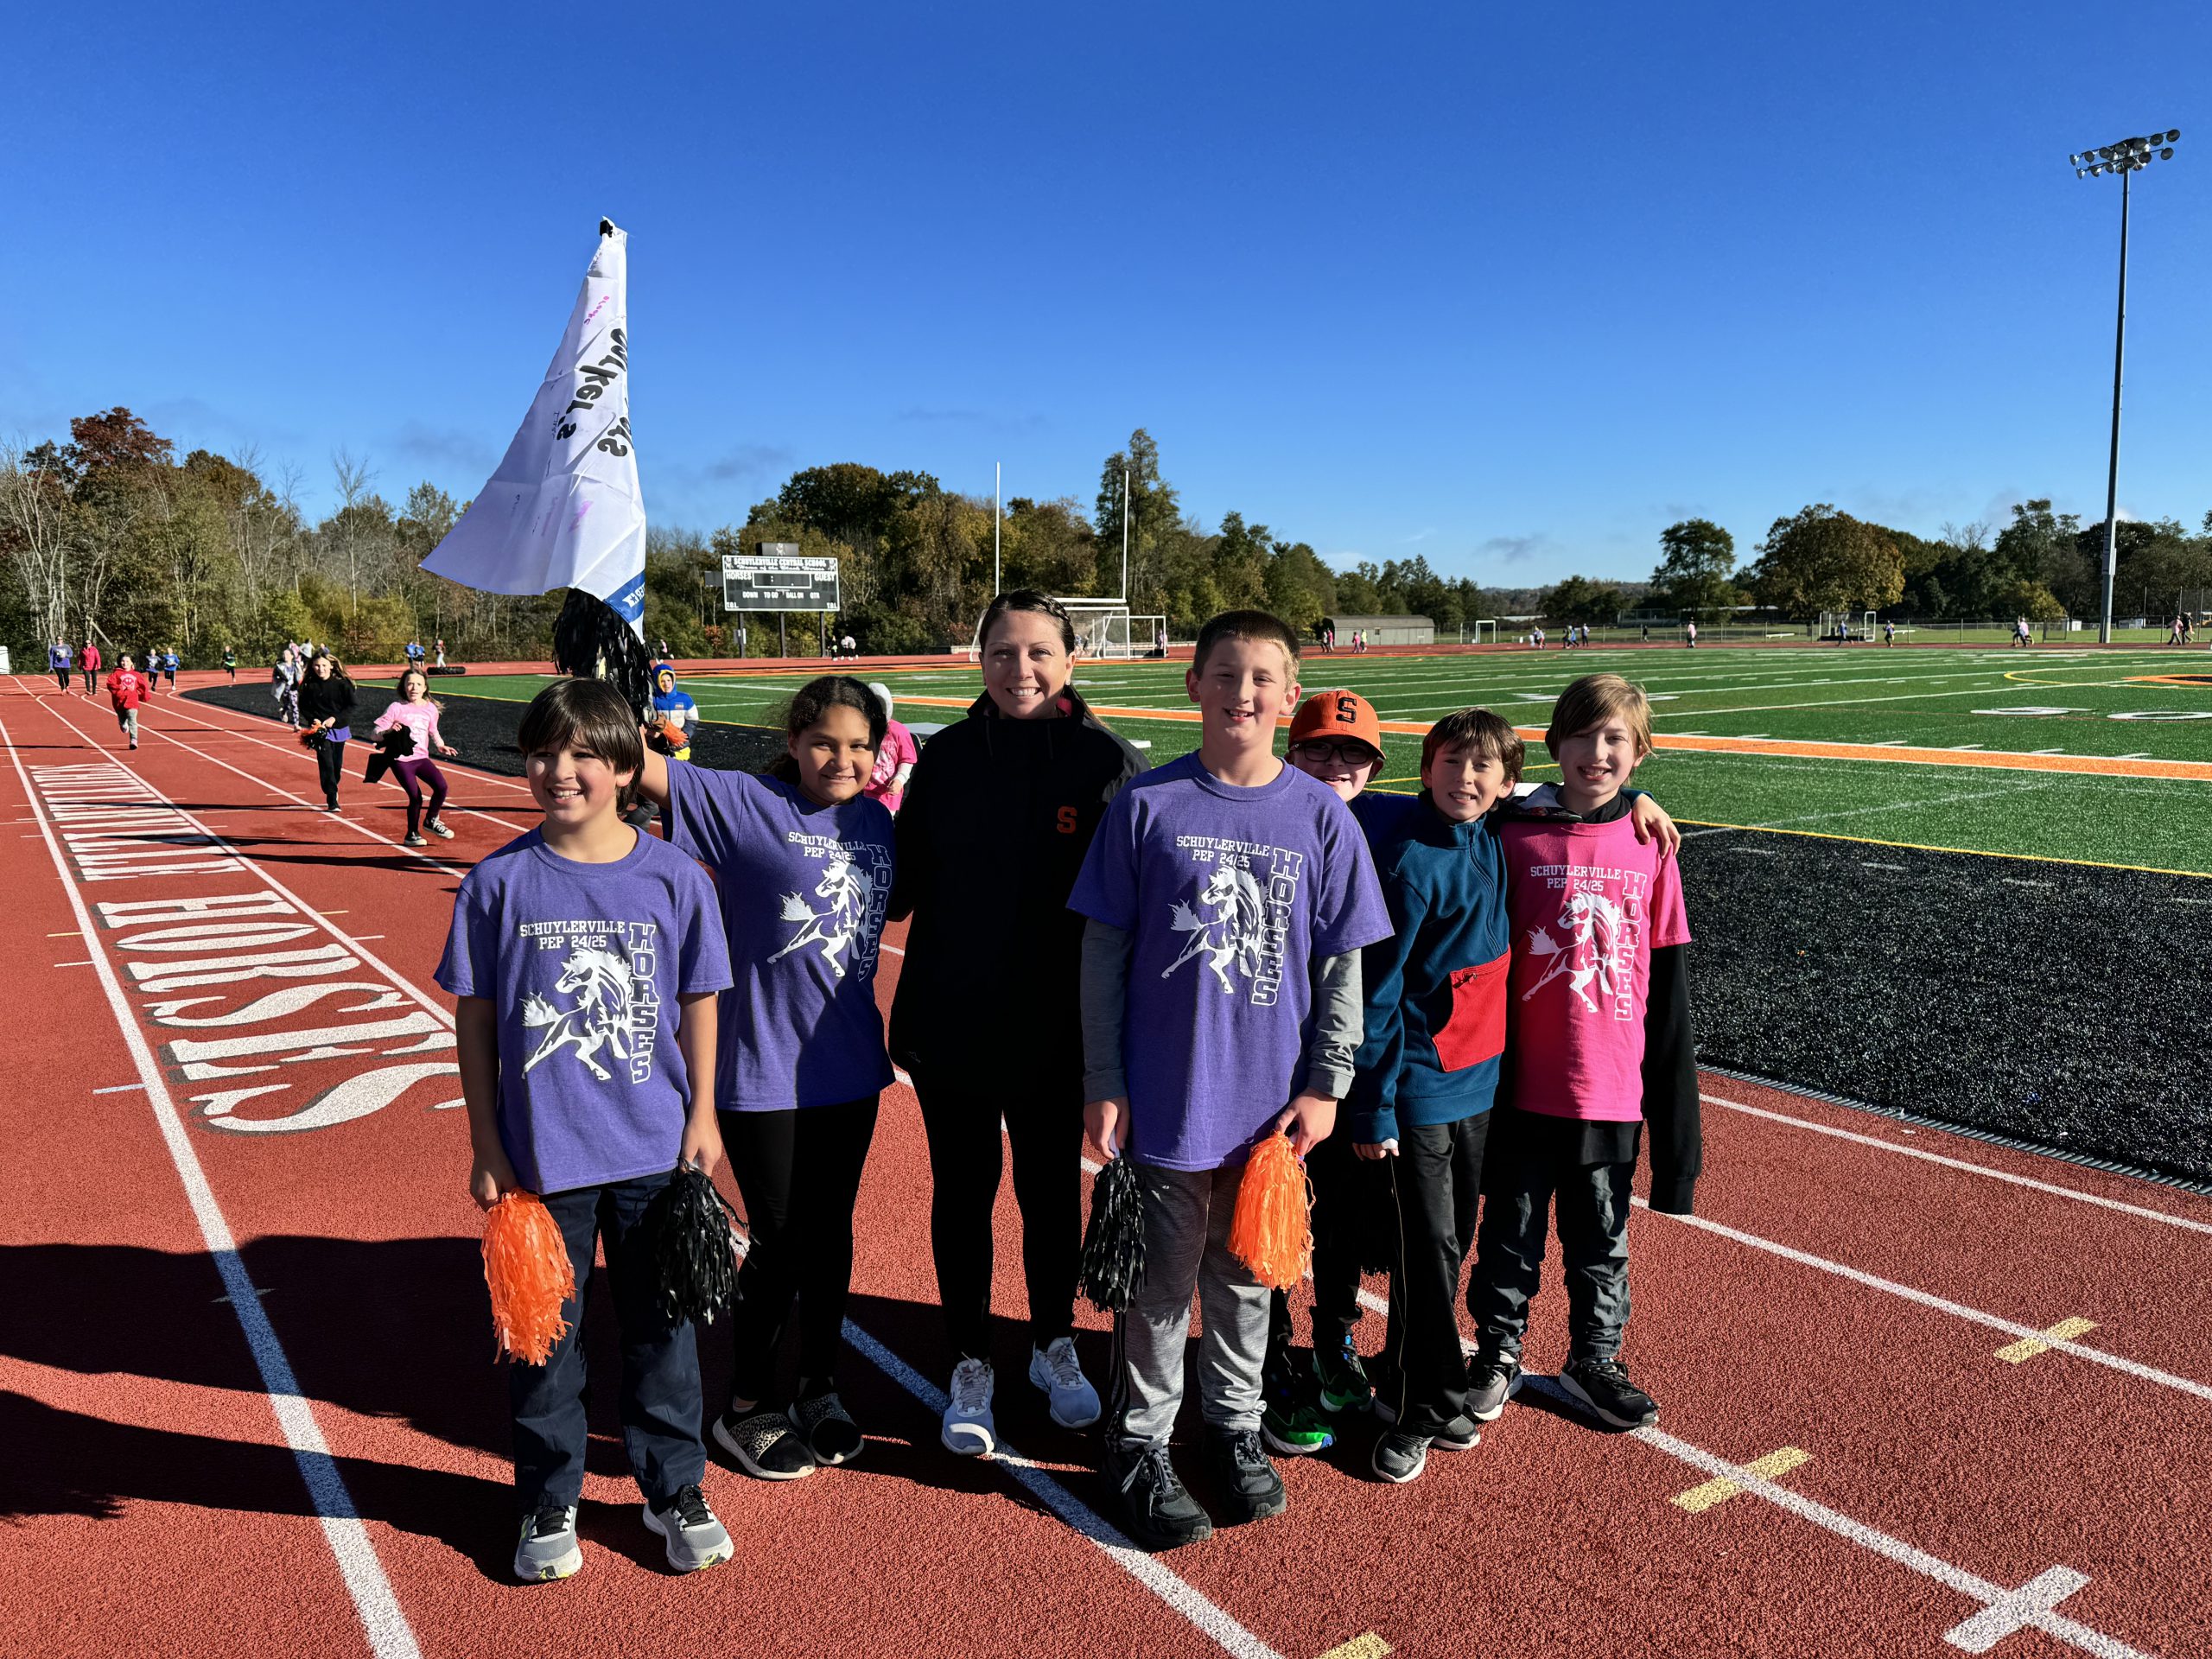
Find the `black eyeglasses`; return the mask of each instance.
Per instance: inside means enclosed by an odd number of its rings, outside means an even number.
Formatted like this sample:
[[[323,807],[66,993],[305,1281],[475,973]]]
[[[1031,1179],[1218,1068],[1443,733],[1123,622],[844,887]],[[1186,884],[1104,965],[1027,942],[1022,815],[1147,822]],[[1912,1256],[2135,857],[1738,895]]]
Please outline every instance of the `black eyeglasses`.
[[[1318,761],[1332,760],[1351,766],[1379,762],[1380,758],[1370,746],[1357,740],[1333,741],[1321,740],[1303,740],[1291,747],[1292,752],[1304,758]]]

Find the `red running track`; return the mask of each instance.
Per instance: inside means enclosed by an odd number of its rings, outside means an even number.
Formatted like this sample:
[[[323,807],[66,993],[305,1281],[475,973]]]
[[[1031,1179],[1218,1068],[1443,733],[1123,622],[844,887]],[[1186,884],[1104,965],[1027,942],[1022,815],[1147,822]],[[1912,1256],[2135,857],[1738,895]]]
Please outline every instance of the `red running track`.
[[[519,784],[456,768],[456,841],[422,856],[400,847],[400,795],[348,782],[340,816],[315,810],[311,758],[266,721],[164,697],[144,715],[144,748],[120,756],[105,705],[41,696],[25,676],[0,683],[0,859],[22,945],[12,960],[0,1394],[12,1455],[0,1481],[0,1650],[46,1654],[1095,1653],[1188,1654],[2194,1654],[2212,1651],[2212,1599],[2202,1567],[2212,1500],[2201,1452],[2212,1421],[2212,1339],[2205,1316],[2212,1201],[1709,1077],[1707,1169],[1694,1222],[1637,1212],[1631,1360],[1666,1408],[1658,1433],[1595,1433],[1532,1386],[1468,1456],[1438,1456],[1415,1486],[1387,1489],[1365,1474],[1366,1437],[1287,1471],[1290,1513],[1160,1559],[1127,1552],[1103,1522],[1090,1440],[1055,1429],[1023,1381],[1016,1219],[1004,1199],[998,1284],[1001,1428],[1020,1454],[976,1464],[942,1452],[930,1399],[947,1365],[927,1258],[927,1160],[912,1094],[891,1090],[868,1171],[844,1394],[871,1439],[857,1465],[773,1487],[717,1466],[709,1491],[741,1548],[736,1567],[677,1580],[642,1528],[605,1399],[595,1414],[583,1575],[560,1586],[512,1586],[503,1391],[490,1354],[444,996],[429,982],[459,873],[532,818]],[[1540,1368],[1564,1351],[1557,1292],[1540,1300],[1529,1357]],[[728,1356],[703,1338],[709,1398],[724,1385]],[[1107,1358],[1103,1319],[1081,1338],[1094,1377]]]

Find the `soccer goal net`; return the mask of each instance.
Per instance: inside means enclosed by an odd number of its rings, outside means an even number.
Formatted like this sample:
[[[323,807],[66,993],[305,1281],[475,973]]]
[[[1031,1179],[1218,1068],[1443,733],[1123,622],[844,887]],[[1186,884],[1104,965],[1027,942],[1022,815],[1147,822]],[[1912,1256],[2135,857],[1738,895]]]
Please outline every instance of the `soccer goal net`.
[[[1495,620],[1484,619],[1468,622],[1463,626],[1463,642],[1480,645],[1486,644],[1495,645],[1497,641],[1497,625]]]
[[[1125,660],[1152,652],[1165,632],[1165,616],[1154,615],[1132,616],[1124,601],[1091,598],[1061,598],[1058,602],[1066,610],[1077,635],[1077,655],[1086,659]],[[971,661],[981,661],[980,618],[978,633],[971,640],[968,653]]]

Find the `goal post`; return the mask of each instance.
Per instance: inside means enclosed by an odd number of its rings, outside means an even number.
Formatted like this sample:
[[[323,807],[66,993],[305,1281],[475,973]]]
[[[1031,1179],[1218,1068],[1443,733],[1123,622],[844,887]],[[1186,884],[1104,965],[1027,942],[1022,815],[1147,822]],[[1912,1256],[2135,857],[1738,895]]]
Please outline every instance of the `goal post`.
[[[1132,616],[1124,600],[1065,596],[1056,601],[1066,612],[1077,635],[1076,655],[1084,660],[1126,660],[1153,652],[1157,631],[1164,631],[1166,618],[1159,615]],[[981,661],[980,617],[977,633],[972,637],[967,652],[970,661]]]
[[[1497,643],[1497,622],[1492,619],[1480,619],[1465,625],[1472,630],[1472,639],[1466,642],[1479,646],[1486,643],[1494,645]]]

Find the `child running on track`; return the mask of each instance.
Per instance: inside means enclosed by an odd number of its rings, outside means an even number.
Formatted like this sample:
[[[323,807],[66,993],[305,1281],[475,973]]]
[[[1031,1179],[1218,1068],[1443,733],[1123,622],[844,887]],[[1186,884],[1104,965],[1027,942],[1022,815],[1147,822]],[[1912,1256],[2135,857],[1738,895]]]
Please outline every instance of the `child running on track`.
[[[1166,1548],[1211,1535],[1214,1521],[1179,1478],[1167,1448],[1182,1400],[1192,1294],[1204,1299],[1199,1371],[1205,1452],[1224,1524],[1279,1515],[1287,1498],[1259,1433],[1270,1294],[1229,1247],[1230,1224],[1251,1147],[1280,1128],[1302,1156],[1329,1137],[1358,1044],[1358,949],[1387,935],[1388,922],[1366,847],[1347,809],[1324,784],[1274,758],[1274,731],[1297,704],[1297,644],[1289,627],[1267,613],[1239,610],[1214,618],[1200,631],[1185,690],[1202,714],[1198,750],[1128,782],[1109,807],[1069,902],[1089,918],[1082,955],[1088,1136],[1103,1155],[1132,1157],[1142,1193],[1145,1281],[1115,1322],[1119,1363],[1103,1463],[1122,1528],[1143,1548]]]
[[[714,1438],[749,1474],[786,1481],[857,1458],[866,1442],[837,1395],[835,1375],[852,1270],[854,1213],[882,1090],[893,1081],[874,984],[893,868],[892,818],[861,793],[882,740],[883,714],[865,686],[848,676],[823,676],[795,692],[786,715],[786,749],[766,776],[719,771],[644,753],[641,789],[665,817],[670,843],[715,871],[736,978],[726,998],[716,1065],[722,1128],[752,1232],[730,1326],[734,1358],[729,1403],[713,1427]],[[798,1305],[799,1382],[788,1412],[773,1408],[779,1349],[795,1298]]]
[[[1570,1354],[1559,1382],[1570,1397],[1606,1424],[1631,1428],[1656,1421],[1658,1405],[1631,1382],[1618,1357],[1630,1309],[1627,1229],[1631,1182],[1645,1122],[1652,1126],[1650,1207],[1659,1213],[1689,1214],[1702,1154],[1686,958],[1689,933],[1676,863],[1631,833],[1624,786],[1651,750],[1649,705],[1643,692],[1615,674],[1577,680],[1560,696],[1545,740],[1563,775],[1526,798],[1501,827],[1515,947],[1508,981],[1515,1035],[1508,1056],[1507,1098],[1491,1129],[1476,1272],[1469,1300],[1479,1332],[1465,1409],[1478,1422],[1496,1417],[1512,1388],[1554,1210],[1569,1303]]]
[[[118,720],[119,729],[127,736],[129,748],[135,751],[138,747],[138,709],[150,693],[148,680],[136,671],[131,656],[125,654],[121,658],[118,669],[109,677],[108,690]]]
[[[690,857],[621,822],[620,800],[633,786],[641,755],[633,713],[609,685],[563,679],[540,691],[524,715],[517,740],[543,823],[483,860],[461,881],[437,982],[459,999],[456,1044],[473,1150],[469,1192],[482,1208],[518,1187],[540,1194],[563,1232],[577,1293],[562,1309],[569,1326],[543,1366],[512,1360],[507,1370],[520,1525],[512,1571],[526,1582],[568,1577],[582,1565],[575,1524],[586,1471],[588,1434],[583,1320],[598,1244],[603,1242],[622,1355],[619,1412],[648,1529],[662,1537],[671,1567],[690,1573],[729,1559],[731,1541],[700,1491],[707,1461],[699,1433],[701,1387],[695,1330],[661,1312],[647,1207],[683,1163],[710,1172],[721,1155],[712,1091],[718,993],[731,979],[711,882]]]
[[[1292,1354],[1293,1328],[1288,1293],[1272,1291],[1261,1429],[1268,1448],[1281,1456],[1309,1455],[1335,1443],[1334,1414],[1368,1409],[1373,1389],[1351,1334],[1359,1319],[1363,1228],[1374,1209],[1388,1204],[1388,1193],[1357,1160],[1347,1138],[1334,1134],[1310,1154],[1306,1163],[1313,1190],[1312,1400],[1298,1376]],[[1410,797],[1364,792],[1383,760],[1379,722],[1371,704],[1356,693],[1342,690],[1317,692],[1300,706],[1289,728],[1287,756],[1292,765],[1323,783],[1345,802],[1378,860],[1416,804]]]
[[[167,683],[173,691],[180,664],[179,657],[174,647],[169,647],[163,654],[162,665]]]
[[[314,747],[327,811],[339,810],[338,784],[343,773],[344,746],[351,738],[350,721],[355,709],[356,688],[334,658],[319,649],[310,661],[306,679],[296,699],[302,727],[319,737]]]
[[[223,652],[222,664],[228,675],[230,683],[235,685],[237,675],[237,652],[233,646],[226,645]]]
[[[442,742],[439,728],[440,707],[429,697],[426,677],[418,667],[404,670],[397,688],[397,696],[374,721],[373,729],[380,733],[404,727],[414,734],[414,751],[392,761],[391,769],[407,796],[407,829],[403,845],[426,846],[423,830],[444,839],[453,839],[454,831],[444,825],[440,816],[448,794],[448,783],[434,758],[456,756],[458,750]],[[423,816],[423,784],[431,789],[427,817]]]
[[[888,686],[880,683],[869,683],[868,689],[880,704],[885,716],[885,737],[865,792],[895,815],[900,809],[904,793],[919,755],[919,747],[912,732],[892,716],[893,703]]]

